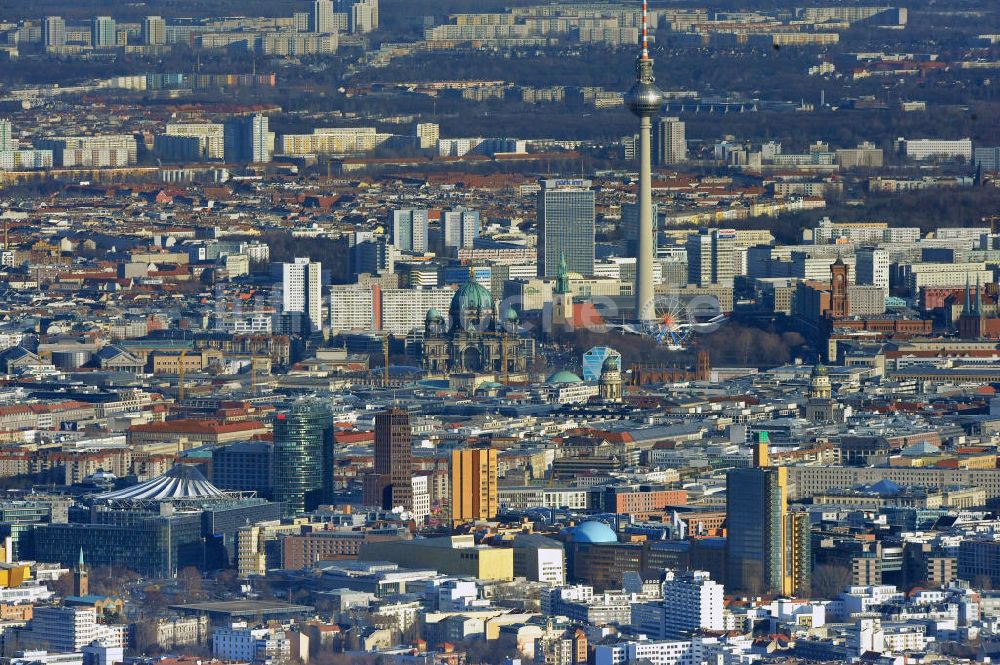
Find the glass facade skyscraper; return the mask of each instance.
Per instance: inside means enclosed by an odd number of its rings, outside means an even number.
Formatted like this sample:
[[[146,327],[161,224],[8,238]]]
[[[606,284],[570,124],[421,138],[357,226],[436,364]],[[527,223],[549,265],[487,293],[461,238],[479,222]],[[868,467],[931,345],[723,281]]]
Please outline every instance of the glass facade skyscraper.
[[[593,275],[595,254],[595,192],[590,189],[591,181],[582,179],[570,180],[549,179],[542,181],[542,188],[538,193],[537,208],[539,276],[553,278],[557,276],[561,257],[565,257],[566,264],[569,271],[588,276]]]
[[[788,493],[787,470],[781,467],[769,467],[766,443],[758,443],[755,448],[753,468],[731,470],[727,475],[727,570],[726,583],[727,591],[752,595],[808,595],[811,563],[810,534],[808,514],[788,512]]]
[[[322,504],[332,502],[334,463],[335,459],[332,416],[328,408],[318,402],[300,402],[278,413],[274,420],[274,442],[272,484],[273,500],[285,503],[285,513],[291,515],[312,511]]]

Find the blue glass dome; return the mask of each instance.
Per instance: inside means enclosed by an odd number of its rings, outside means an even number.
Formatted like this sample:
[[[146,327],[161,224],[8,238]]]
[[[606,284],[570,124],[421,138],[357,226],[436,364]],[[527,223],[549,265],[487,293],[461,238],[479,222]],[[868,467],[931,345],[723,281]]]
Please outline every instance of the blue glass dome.
[[[582,523],[571,530],[571,536],[574,543],[589,543],[594,544],[609,543],[613,543],[618,541],[616,534],[608,525],[602,522],[594,521],[588,521]]]

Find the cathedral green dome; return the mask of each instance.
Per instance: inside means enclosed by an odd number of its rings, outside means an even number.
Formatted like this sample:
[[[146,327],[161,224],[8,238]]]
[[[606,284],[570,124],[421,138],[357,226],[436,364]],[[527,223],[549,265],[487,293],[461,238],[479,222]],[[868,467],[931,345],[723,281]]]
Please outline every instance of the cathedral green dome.
[[[561,370],[549,376],[546,383],[566,384],[569,383],[578,383],[582,382],[582,379],[574,373],[567,370]]]
[[[462,319],[462,314],[471,310],[492,313],[493,299],[491,293],[485,288],[474,280],[470,279],[457,290],[450,304],[449,313],[452,321],[458,321]]]

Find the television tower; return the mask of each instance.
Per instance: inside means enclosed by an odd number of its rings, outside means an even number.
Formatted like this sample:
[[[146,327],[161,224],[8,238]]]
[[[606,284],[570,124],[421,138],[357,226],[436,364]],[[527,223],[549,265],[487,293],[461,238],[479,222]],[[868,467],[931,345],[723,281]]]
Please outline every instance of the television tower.
[[[653,279],[653,245],[654,221],[652,217],[651,174],[651,118],[659,114],[664,96],[654,83],[653,62],[648,53],[648,15],[647,0],[643,0],[642,15],[642,52],[636,63],[636,81],[625,97],[625,101],[632,113],[640,118],[640,167],[639,188],[637,204],[639,209],[638,248],[635,289],[635,318],[639,323],[648,324],[655,318]]]

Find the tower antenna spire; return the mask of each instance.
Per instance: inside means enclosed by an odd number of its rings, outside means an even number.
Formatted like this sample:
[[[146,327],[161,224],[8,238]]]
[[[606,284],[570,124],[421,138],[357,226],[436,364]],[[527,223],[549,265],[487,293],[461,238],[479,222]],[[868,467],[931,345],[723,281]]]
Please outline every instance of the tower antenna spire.
[[[642,49],[641,60],[649,60],[648,45],[648,7],[647,0],[643,0],[642,7]]]

